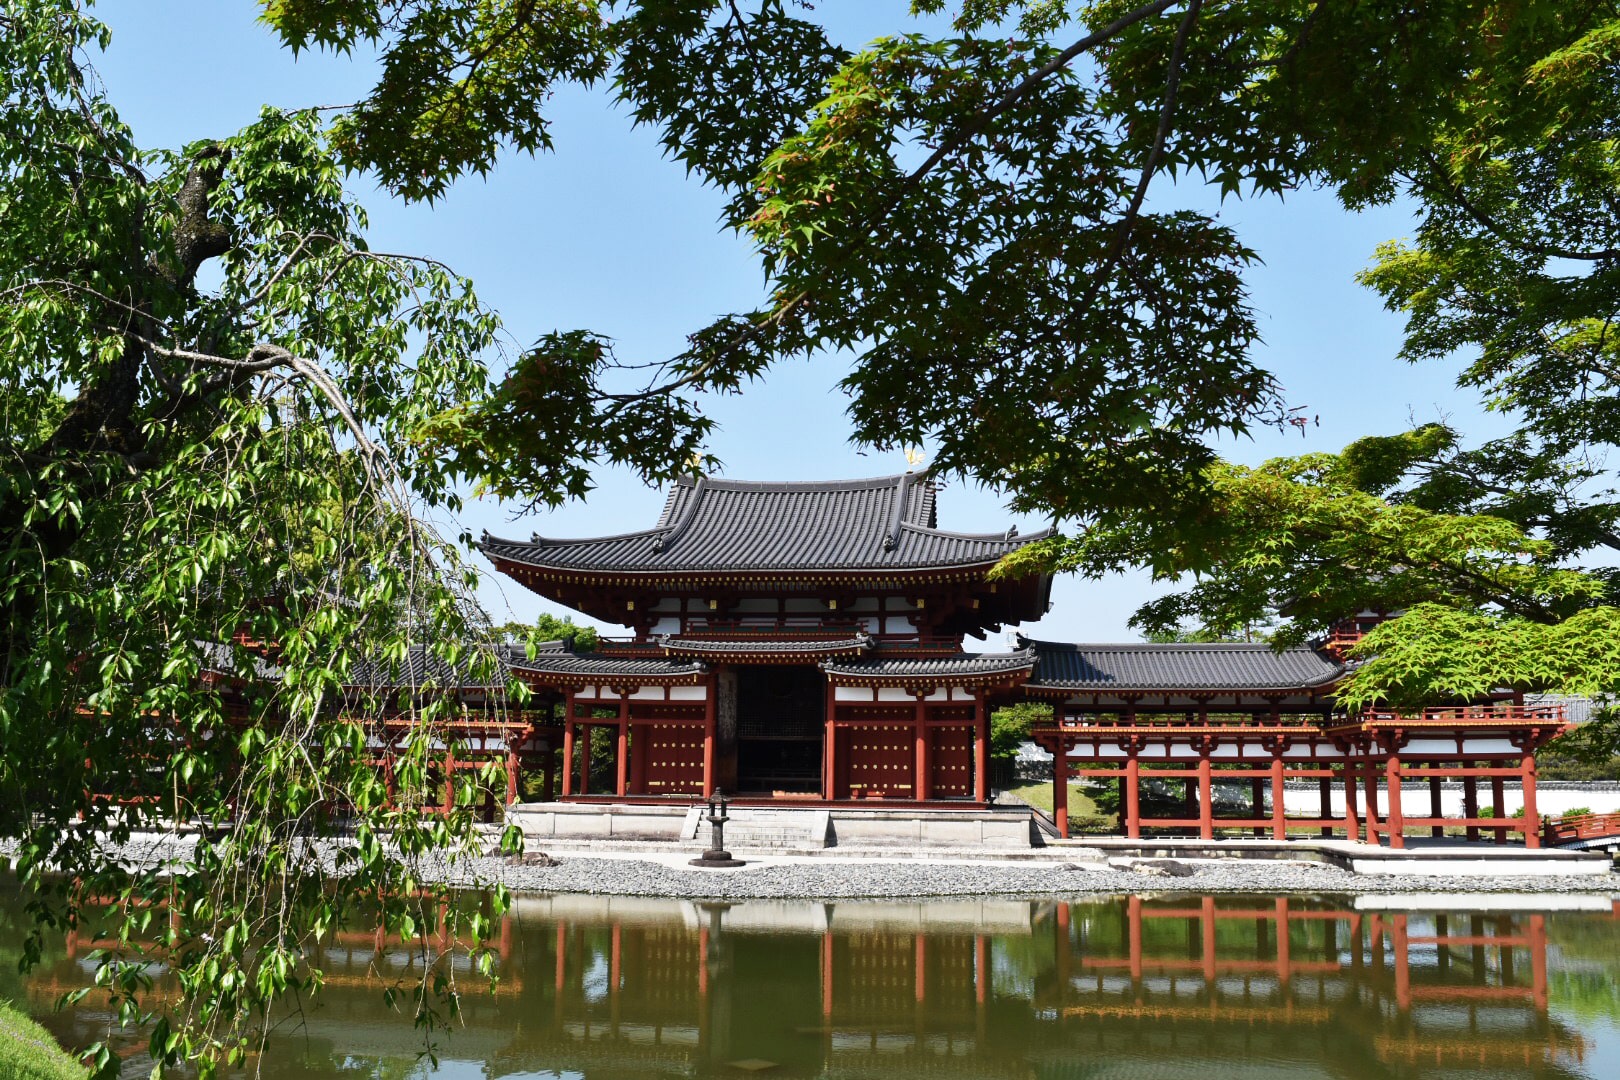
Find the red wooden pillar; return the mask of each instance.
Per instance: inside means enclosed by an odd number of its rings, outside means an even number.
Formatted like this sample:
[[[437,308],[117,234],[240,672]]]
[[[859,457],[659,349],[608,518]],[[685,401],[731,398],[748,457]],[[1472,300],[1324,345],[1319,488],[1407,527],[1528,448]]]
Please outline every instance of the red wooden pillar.
[[[1284,792],[1284,765],[1281,749],[1279,749],[1274,752],[1271,769],[1272,809],[1271,815],[1273,840],[1283,840],[1287,838]]]
[[[1523,798],[1523,827],[1524,843],[1527,849],[1540,848],[1540,825],[1536,794],[1537,772],[1536,758],[1532,752],[1526,752],[1521,759],[1521,779]]]
[[[1376,764],[1370,759],[1364,763],[1362,771],[1365,795],[1364,815],[1366,826],[1366,839],[1368,843],[1376,843],[1380,825],[1377,798],[1378,785]]]
[[[575,717],[574,690],[568,690],[565,695],[563,756],[562,763],[562,797],[567,800],[574,792]]]
[[[1358,770],[1353,762],[1346,758],[1343,764],[1343,780],[1345,792],[1345,818],[1346,838],[1351,841],[1358,841],[1362,838],[1357,807]]]
[[[926,691],[916,691],[914,726],[915,748],[915,765],[914,796],[919,801],[926,801],[931,797],[930,782],[931,762],[929,733],[926,724]]]
[[[588,723],[581,723],[580,773],[578,788],[578,793],[582,796],[589,795],[589,780],[591,768],[593,726]]]
[[[1319,792],[1319,818],[1325,823],[1320,826],[1320,836],[1325,837],[1331,837],[1333,832],[1332,826],[1326,823],[1332,820],[1331,796],[1332,790],[1332,781],[1330,776],[1322,776],[1318,778]],[[1313,762],[1314,766],[1319,769],[1326,767],[1322,762]]]
[[[1429,777],[1430,803],[1430,816],[1437,819],[1443,817],[1442,782],[1440,777]],[[1437,824],[1431,827],[1431,836],[1437,838],[1444,837],[1444,826]]]
[[[1124,796],[1125,830],[1127,838],[1139,838],[1141,834],[1141,823],[1139,793],[1140,783],[1140,764],[1137,749],[1133,746],[1128,752],[1125,770],[1125,791]]]
[[[717,723],[717,676],[711,673],[706,685],[703,748],[703,797],[707,799],[713,797],[715,784]]]
[[[1404,848],[1403,828],[1404,824],[1401,795],[1401,765],[1398,753],[1392,750],[1386,760],[1386,783],[1388,804],[1386,818],[1390,848]]]
[[[455,799],[455,778],[456,760],[453,748],[447,746],[445,753],[444,766],[444,788],[442,802],[443,809],[447,814],[453,808]]]
[[[1054,753],[1052,766],[1053,780],[1053,797],[1054,819],[1060,837],[1069,838],[1068,791],[1069,765],[1067,741],[1060,733]]]
[[[506,759],[506,805],[510,806],[518,801],[518,796],[520,769],[520,762],[517,748],[508,741]]]
[[[989,799],[989,726],[988,711],[985,692],[980,691],[975,693],[974,736],[974,800],[979,803],[987,803]]]
[[[1201,746],[1197,772],[1200,838],[1207,840],[1213,838],[1212,776],[1210,754],[1211,746],[1206,742]]]
[[[835,688],[829,676],[826,686],[824,705],[823,736],[823,755],[821,785],[822,798],[830,800],[835,798],[834,785],[836,742],[835,715],[836,711],[835,696]]]
[[[630,689],[628,687],[620,689],[620,694],[616,738],[616,794],[623,798],[628,792],[629,740],[629,697]]]
[[[1477,842],[1480,838],[1480,829],[1474,822],[1479,816],[1478,793],[1478,778],[1472,774],[1464,778],[1463,798],[1464,802],[1464,818],[1468,822],[1465,835],[1467,840]],[[1465,767],[1472,769],[1477,764],[1474,762],[1465,762]]]
[[[1499,820],[1506,818],[1504,783],[1503,778],[1499,775],[1490,777],[1493,803],[1493,817]],[[1497,826],[1494,830],[1496,843],[1505,845],[1508,829],[1504,826]]]

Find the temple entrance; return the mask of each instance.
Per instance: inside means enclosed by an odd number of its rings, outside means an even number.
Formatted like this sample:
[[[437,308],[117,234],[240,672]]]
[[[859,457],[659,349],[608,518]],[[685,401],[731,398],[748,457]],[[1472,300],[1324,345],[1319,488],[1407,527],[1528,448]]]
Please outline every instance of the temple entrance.
[[[820,794],[826,686],[822,672],[813,665],[797,666],[741,666],[737,668],[737,787],[742,794]]]

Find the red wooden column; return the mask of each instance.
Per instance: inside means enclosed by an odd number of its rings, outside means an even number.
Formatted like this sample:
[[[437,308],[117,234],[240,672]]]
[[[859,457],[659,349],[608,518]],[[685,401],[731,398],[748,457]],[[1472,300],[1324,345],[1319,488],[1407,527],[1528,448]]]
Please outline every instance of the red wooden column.
[[[1430,777],[1429,781],[1430,801],[1430,817],[1435,818],[1443,817],[1442,782],[1440,777]],[[1437,838],[1444,837],[1444,826],[1436,824],[1431,827],[1431,836]]]
[[[1059,733],[1052,763],[1054,820],[1060,836],[1064,838],[1069,838],[1068,793],[1068,778],[1069,772],[1067,739]]]
[[[981,690],[974,693],[975,708],[974,719],[974,798],[976,802],[987,803],[989,799],[989,726],[988,711],[985,692]]]
[[[1521,759],[1521,780],[1523,796],[1523,834],[1525,847],[1531,849],[1540,848],[1540,825],[1536,794],[1537,772],[1536,758],[1532,752],[1526,752]]]
[[[1212,748],[1208,740],[1201,740],[1200,756],[1197,768],[1200,837],[1206,840],[1213,839],[1212,777],[1210,753]]]
[[[714,795],[716,759],[717,691],[717,676],[711,673],[706,684],[703,748],[703,796],[706,800]]]
[[[1504,783],[1503,778],[1499,775],[1490,777],[1493,803],[1493,817],[1499,820],[1506,818]],[[1506,844],[1508,829],[1504,826],[1499,826],[1494,829],[1495,841],[1499,844]]]
[[[620,692],[616,739],[616,794],[621,798],[628,793],[629,744],[629,687],[620,688]]]
[[[1392,748],[1386,760],[1386,782],[1388,806],[1386,816],[1390,848],[1404,848],[1404,821],[1401,800],[1401,765],[1398,753]]]
[[[914,726],[915,740],[915,764],[914,797],[919,801],[927,801],[930,796],[930,774],[931,770],[929,733],[926,724],[926,709],[925,698],[928,691],[918,690],[913,692],[916,698]]]
[[[1479,827],[1472,822],[1479,817],[1478,788],[1478,777],[1471,774],[1464,777],[1464,819],[1469,822],[1466,828],[1466,840],[1477,841],[1481,838]],[[1471,770],[1476,766],[1476,762],[1464,762],[1465,767]]]
[[[578,788],[578,793],[582,796],[589,794],[589,781],[591,765],[592,737],[592,724],[583,722],[580,726],[582,736],[580,752],[580,772]]]
[[[1273,840],[1285,840],[1287,836],[1284,796],[1284,765],[1282,755],[1283,751],[1280,747],[1273,751],[1271,767],[1272,811],[1271,815]]]
[[[1140,781],[1140,764],[1137,747],[1134,745],[1129,748],[1125,769],[1125,790],[1124,797],[1125,831],[1127,838],[1139,838],[1141,834],[1141,823],[1139,793]]]
[[[510,806],[518,801],[518,795],[520,764],[518,750],[510,741],[511,737],[509,733],[506,737],[507,743],[506,766],[506,805]]]
[[[563,758],[562,763],[562,796],[565,800],[573,794],[574,786],[575,723],[574,714],[574,691],[570,689],[565,693]]]
[[[1330,776],[1323,776],[1318,778],[1319,790],[1319,818],[1325,822],[1330,821],[1332,817],[1331,803],[1332,781]],[[1320,835],[1324,837],[1331,837],[1333,832],[1331,824],[1325,824],[1320,827]],[[1311,763],[1318,769],[1325,768],[1324,763],[1318,761]]]
[[[827,683],[824,719],[822,783],[822,797],[831,800],[836,798],[836,689],[829,676]]]
[[[1376,844],[1380,825],[1377,801],[1378,782],[1376,764],[1370,759],[1364,763],[1362,771],[1365,795],[1365,806],[1364,810],[1367,842]]]
[[[1346,838],[1351,841],[1359,841],[1361,837],[1360,822],[1357,807],[1358,770],[1353,762],[1347,757],[1343,763],[1343,780],[1345,791],[1345,818]]]

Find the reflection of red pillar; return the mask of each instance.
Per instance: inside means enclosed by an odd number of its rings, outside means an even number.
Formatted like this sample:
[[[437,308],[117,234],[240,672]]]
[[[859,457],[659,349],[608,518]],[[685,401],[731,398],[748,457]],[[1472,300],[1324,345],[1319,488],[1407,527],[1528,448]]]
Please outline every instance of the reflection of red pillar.
[[[620,923],[615,922],[611,929],[609,984],[610,1006],[610,1020],[613,1031],[617,1033],[620,1022],[620,997],[622,978],[622,929]]]
[[[984,691],[975,693],[974,760],[975,765],[974,800],[980,803],[988,802],[989,795],[989,729],[988,712]]]
[[[914,939],[915,966],[914,973],[914,989],[915,999],[919,1005],[924,1002],[926,997],[926,966],[927,948],[925,935],[919,932]]]
[[[1544,915],[1536,914],[1529,916],[1529,948],[1532,971],[1532,990],[1535,1007],[1538,1012],[1545,1014],[1548,1008],[1548,989],[1546,928]]]
[[[1412,1000],[1410,982],[1408,934],[1408,916],[1404,914],[1394,914],[1392,921],[1391,947],[1394,971],[1394,982],[1397,1008],[1403,1012],[1409,1012]]]
[[[1402,807],[1400,770],[1401,766],[1399,755],[1392,751],[1386,761],[1387,831],[1391,848],[1404,848],[1404,821]]]
[[[1059,835],[1065,838],[1069,837],[1068,793],[1069,762],[1068,757],[1068,745],[1060,734],[1053,758],[1053,796],[1054,818]]]
[[[1202,973],[1207,986],[1213,991],[1216,975],[1216,915],[1215,898],[1211,896],[1203,897],[1201,918],[1202,928]]]
[[[1279,897],[1275,900],[1276,966],[1276,976],[1280,984],[1287,986],[1291,977],[1291,945],[1290,936],[1289,901],[1287,897]]]
[[[1206,745],[1200,749],[1200,757],[1197,768],[1200,838],[1207,840],[1213,838],[1212,776],[1209,747]]]
[[[1059,1005],[1061,1006],[1066,998],[1071,979],[1071,912],[1069,903],[1060,901],[1057,906],[1054,933],[1054,943],[1056,967],[1059,986]]]
[[[1537,774],[1536,760],[1533,753],[1525,753],[1521,762],[1521,777],[1523,800],[1523,835],[1526,848],[1533,849],[1540,847],[1540,825],[1536,794]]]
[[[1125,790],[1126,835],[1129,838],[1139,838],[1141,834],[1140,793],[1140,765],[1137,749],[1131,748],[1126,764]]]
[[[974,939],[975,957],[975,999],[977,1004],[982,1005],[988,1001],[991,972],[988,936],[979,933]]]
[[[821,972],[822,1014],[824,1019],[829,1021],[832,1015],[834,1002],[833,985],[834,972],[833,967],[833,938],[830,929],[823,931],[821,947]]]
[[[1274,754],[1271,766],[1272,809],[1272,824],[1273,840],[1285,840],[1287,835],[1286,828],[1284,789],[1284,765],[1281,752],[1277,750]]]
[[[1479,815],[1477,777],[1471,775],[1464,778],[1463,798],[1464,802],[1463,816],[1469,823],[1466,827],[1466,839],[1470,841],[1478,841],[1480,837],[1480,831],[1477,825],[1472,823]],[[1465,766],[1470,768],[1474,767],[1474,762],[1464,762]]]
[[[701,999],[706,997],[708,989],[709,929],[705,926],[699,929],[698,954],[698,992]]]
[[[556,946],[555,987],[559,997],[564,989],[566,972],[567,932],[566,923],[559,920],[556,927]]]
[[[1141,896],[1132,895],[1128,900],[1127,905],[1129,966],[1131,980],[1139,993],[1143,976],[1143,908]]]

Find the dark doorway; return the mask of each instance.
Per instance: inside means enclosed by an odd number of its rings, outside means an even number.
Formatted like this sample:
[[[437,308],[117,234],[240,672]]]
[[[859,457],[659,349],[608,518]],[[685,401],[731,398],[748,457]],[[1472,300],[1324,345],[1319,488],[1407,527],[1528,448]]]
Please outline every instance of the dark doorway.
[[[738,787],[741,792],[756,793],[786,792],[820,794],[825,701],[825,676],[816,666],[743,666],[738,668]]]

